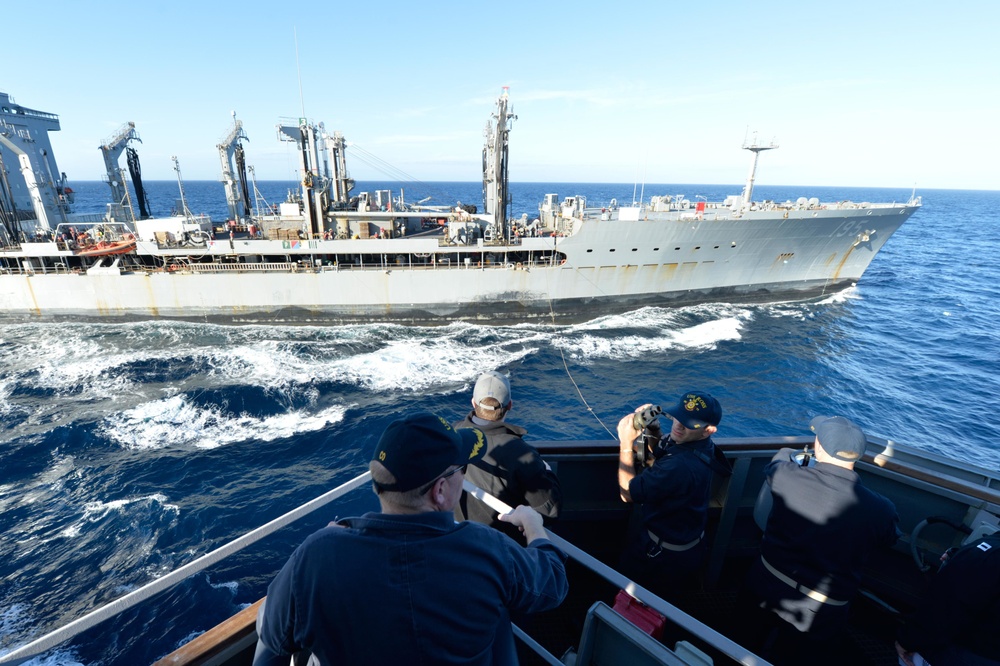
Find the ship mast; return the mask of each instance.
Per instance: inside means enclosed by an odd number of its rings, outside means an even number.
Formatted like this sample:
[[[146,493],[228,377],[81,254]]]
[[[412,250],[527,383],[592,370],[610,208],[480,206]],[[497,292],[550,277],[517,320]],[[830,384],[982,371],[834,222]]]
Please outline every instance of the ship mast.
[[[484,212],[493,215],[494,220],[493,224],[498,236],[508,241],[507,214],[507,206],[509,197],[508,180],[508,140],[511,122],[517,117],[508,111],[509,95],[509,87],[505,86],[501,95],[497,101],[497,111],[487,123],[484,135],[486,139],[483,154],[483,174]]]
[[[752,196],[756,170],[759,158],[759,154],[764,151],[778,148],[779,146],[773,142],[767,145],[762,145],[757,143],[756,133],[751,144],[744,143],[743,149],[751,151],[754,155],[748,175],[746,184],[742,196],[741,211],[745,212],[750,209],[752,202]]]
[[[180,214],[184,216],[185,218],[190,219],[192,215],[187,205],[183,185],[182,177],[178,159],[175,155],[170,157],[174,164],[174,169],[177,174],[178,185],[179,189],[181,208]]]

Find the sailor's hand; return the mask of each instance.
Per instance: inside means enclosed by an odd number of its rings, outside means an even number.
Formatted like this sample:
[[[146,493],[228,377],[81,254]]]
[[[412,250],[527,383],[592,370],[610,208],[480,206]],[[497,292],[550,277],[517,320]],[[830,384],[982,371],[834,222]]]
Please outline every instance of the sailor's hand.
[[[908,651],[900,645],[897,640],[895,643],[895,648],[900,661],[907,666],[913,666],[912,658],[914,653],[912,651]]]
[[[529,543],[536,538],[545,538],[545,533],[543,525],[543,518],[539,513],[529,506],[521,504],[508,513],[499,515],[499,521],[510,523],[518,527],[521,532]]]
[[[634,428],[634,413],[630,413],[622,418],[619,422],[617,428],[618,439],[623,449],[627,446],[630,448],[633,441],[639,436],[640,432]]]

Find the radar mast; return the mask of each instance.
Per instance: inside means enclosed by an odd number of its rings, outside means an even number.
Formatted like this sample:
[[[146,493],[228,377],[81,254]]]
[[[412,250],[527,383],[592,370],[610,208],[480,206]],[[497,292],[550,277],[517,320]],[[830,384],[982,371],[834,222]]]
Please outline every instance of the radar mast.
[[[756,171],[760,153],[767,150],[776,149],[779,147],[773,140],[767,145],[762,145],[757,142],[757,136],[755,132],[752,143],[748,144],[744,141],[743,149],[753,152],[754,156],[751,165],[742,197],[741,211],[745,211],[749,210],[752,203],[752,195]]]

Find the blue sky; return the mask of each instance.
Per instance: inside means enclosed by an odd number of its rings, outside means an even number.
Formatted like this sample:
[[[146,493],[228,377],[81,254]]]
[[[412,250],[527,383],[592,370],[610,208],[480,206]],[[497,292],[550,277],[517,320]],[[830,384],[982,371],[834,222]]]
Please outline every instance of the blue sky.
[[[246,152],[260,179],[296,179],[297,160],[292,144],[278,142],[274,128],[281,118],[308,117],[346,135],[349,171],[359,180],[390,178],[351,154],[351,143],[420,180],[479,180],[484,125],[503,86],[509,86],[516,121],[511,135],[511,178],[515,181],[689,183],[742,183],[750,158],[740,148],[748,132],[782,147],[763,155],[757,183],[788,185],[1000,189],[1000,1],[959,2],[650,2],[401,2],[329,3],[319,12],[293,9],[320,5],[261,2],[68,2],[37,3],[9,3],[2,12],[5,52],[0,87],[20,104],[60,115],[62,131],[51,137],[59,165],[74,180],[100,180],[104,169],[97,147],[125,121],[134,121],[143,142],[138,148],[146,179],[174,179],[171,156],[177,154],[185,179],[219,179],[220,163],[216,145],[227,133],[235,110],[250,138]],[[301,101],[296,63],[296,38],[301,72]]]

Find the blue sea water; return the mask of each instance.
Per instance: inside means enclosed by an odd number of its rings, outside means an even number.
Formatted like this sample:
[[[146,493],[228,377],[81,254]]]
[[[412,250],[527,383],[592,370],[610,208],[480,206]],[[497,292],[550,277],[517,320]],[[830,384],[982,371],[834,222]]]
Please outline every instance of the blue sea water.
[[[375,439],[389,421],[411,410],[428,409],[455,420],[468,409],[472,383],[483,369],[500,369],[512,379],[514,406],[510,419],[529,428],[529,439],[608,439],[619,417],[642,402],[666,402],[688,387],[710,390],[724,405],[720,436],[801,435],[814,414],[844,414],[875,435],[1000,470],[1000,424],[995,417],[1000,385],[997,324],[1000,319],[1000,191],[922,191],[925,206],[893,236],[856,287],[821,301],[750,306],[715,304],[672,310],[649,308],[571,326],[454,324],[431,329],[378,324],[332,327],[225,326],[170,322],[83,325],[26,323],[0,327],[0,654],[41,635],[267,522],[362,472]],[[99,626],[33,663],[40,664],[130,665],[150,663],[262,595],[270,579],[302,537],[335,517],[373,508],[371,493],[356,490],[345,502],[315,515],[140,606],[138,611]],[[631,184],[513,184],[513,214],[534,216],[544,193],[583,194],[594,204],[637,197]],[[754,198],[782,200],[816,195],[824,200],[904,201],[909,190],[757,186]],[[406,185],[406,200],[442,204],[481,202],[479,183],[419,183]],[[221,183],[189,181],[184,190],[191,211],[226,218]],[[643,194],[682,194],[717,199],[740,191],[738,186],[646,185]],[[74,183],[78,212],[101,212],[108,193],[103,183]],[[177,198],[176,182],[147,182],[153,214],[167,214]],[[270,203],[278,203],[295,183],[258,183]],[[397,183],[360,183],[358,189],[399,188]]]

